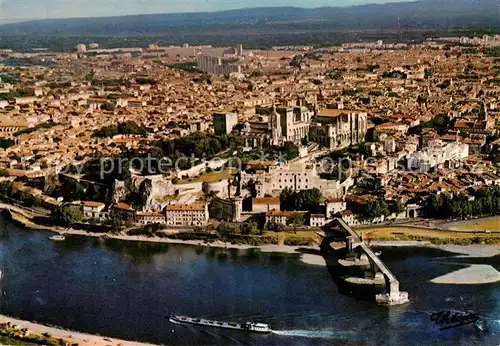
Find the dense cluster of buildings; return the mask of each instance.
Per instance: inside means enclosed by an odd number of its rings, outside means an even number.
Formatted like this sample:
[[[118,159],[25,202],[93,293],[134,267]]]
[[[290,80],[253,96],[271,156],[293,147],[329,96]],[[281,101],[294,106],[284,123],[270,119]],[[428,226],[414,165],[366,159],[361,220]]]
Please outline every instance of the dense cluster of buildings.
[[[270,50],[245,50],[241,47],[184,46],[110,49],[100,48],[98,43],[78,46],[73,54],[36,51],[30,53],[4,52],[5,57],[30,60],[28,67],[2,66],[0,73],[0,137],[6,144],[0,154],[0,165],[19,188],[36,186],[70,164],[82,164],[93,158],[118,157],[133,150],[154,151],[158,141],[175,140],[198,131],[219,137],[226,136],[242,146],[234,149],[235,153],[263,151],[293,143],[298,149],[298,158],[251,160],[242,167],[238,192],[234,174],[214,174],[214,168],[203,162],[189,170],[169,172],[153,181],[142,206],[133,206],[124,193],[111,202],[92,198],[80,205],[86,218],[106,219],[118,216],[139,224],[163,223],[169,226],[202,226],[217,218],[241,221],[257,213],[272,223],[285,223],[294,212],[281,211],[279,197],[284,188],[300,191],[318,188],[324,196],[320,212],[308,213],[308,224],[319,227],[338,214],[353,226],[360,222],[357,216],[374,188],[388,201],[402,200],[405,210],[389,217],[396,218],[417,217],[423,202],[430,194],[463,193],[486,185],[500,184],[498,124],[498,68],[494,58],[458,46],[453,48],[454,55],[443,48],[451,42],[436,39],[419,45],[387,45],[382,42],[358,43],[316,50],[311,47],[275,47]],[[130,120],[148,130],[144,135],[117,135],[104,138],[92,137],[95,131]],[[75,177],[73,184],[83,184],[86,192],[101,188],[95,177]],[[39,187],[35,195],[54,204],[68,201]],[[120,184],[137,193],[139,184],[150,177],[135,176]],[[193,64],[211,76],[179,69],[185,63]],[[497,36],[474,41],[461,43],[480,44],[499,41]],[[240,203],[236,196],[252,203]]]
[[[198,55],[196,58],[197,66],[200,71],[210,74],[221,75],[229,75],[233,73],[241,73],[241,65],[229,63],[223,63],[223,59],[219,57],[215,57],[202,55]]]
[[[185,227],[204,226],[207,224],[209,219],[208,206],[205,202],[197,202],[187,205],[177,204],[179,205],[168,205],[162,212],[145,212],[137,211],[127,204],[122,202],[110,205],[109,209],[104,202],[84,201],[82,202],[76,202],[72,203],[75,207],[79,208],[86,219],[108,220],[112,218],[119,218],[125,221],[142,225],[155,224],[164,224],[170,226],[181,226]]]

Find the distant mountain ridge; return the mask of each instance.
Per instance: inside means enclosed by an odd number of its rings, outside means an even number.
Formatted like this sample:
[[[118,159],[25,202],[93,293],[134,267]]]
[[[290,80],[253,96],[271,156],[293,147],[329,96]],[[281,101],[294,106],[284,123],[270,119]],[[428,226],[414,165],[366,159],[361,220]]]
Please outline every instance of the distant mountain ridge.
[[[171,32],[196,33],[196,32],[241,30],[262,33],[298,30],[307,31],[324,30],[371,29],[500,29],[500,8],[497,0],[419,0],[421,1],[351,6],[347,7],[324,7],[311,9],[291,7],[252,8],[217,12],[138,15],[112,17],[39,20],[20,23],[6,24],[0,27],[0,35],[28,34],[33,35],[108,35],[131,34],[167,34]]]

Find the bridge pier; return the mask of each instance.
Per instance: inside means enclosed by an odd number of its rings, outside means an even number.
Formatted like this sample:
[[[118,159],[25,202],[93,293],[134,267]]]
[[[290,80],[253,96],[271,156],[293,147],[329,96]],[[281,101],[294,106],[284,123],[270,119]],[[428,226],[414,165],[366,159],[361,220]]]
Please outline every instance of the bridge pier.
[[[347,236],[346,239],[346,250],[348,255],[352,255],[353,251],[353,237],[351,236]]]
[[[347,233],[346,240],[347,257],[353,255],[353,240],[360,240],[359,247],[362,252],[360,259],[361,263],[364,260],[370,263],[371,273],[367,272],[364,274],[372,275],[374,284],[385,282],[386,292],[376,295],[375,299],[378,304],[389,306],[398,305],[409,302],[408,293],[399,290],[399,282],[389,269],[373,251],[370,247],[363,242],[356,232],[349,227],[342,219],[336,219],[336,223]]]
[[[409,302],[408,293],[409,292],[399,291],[399,282],[396,280],[389,283],[389,290],[387,293],[377,294],[376,299],[377,304],[388,306],[400,305]]]

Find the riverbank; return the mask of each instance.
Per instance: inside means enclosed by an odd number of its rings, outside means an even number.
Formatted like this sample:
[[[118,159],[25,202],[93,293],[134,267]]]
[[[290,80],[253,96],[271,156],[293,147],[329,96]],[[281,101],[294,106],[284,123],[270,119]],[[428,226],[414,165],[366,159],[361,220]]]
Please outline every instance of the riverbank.
[[[441,228],[435,228],[420,226],[405,225],[383,226],[374,226],[356,230],[363,235],[363,239],[370,241],[380,241],[429,242],[436,245],[448,244],[457,245],[490,244],[500,244],[500,230],[489,231],[473,231],[444,229],[447,224],[442,224]],[[488,218],[485,222],[492,224],[498,221],[500,224],[500,218]],[[481,221],[473,220],[476,223]]]
[[[496,269],[489,265],[481,265],[475,264],[469,266],[433,279],[432,278],[431,282],[439,284],[457,284],[462,285],[485,284],[494,283],[500,281],[500,273]]]
[[[487,230],[493,232],[500,232],[500,218],[499,216],[488,217],[477,219],[447,222],[440,225],[444,229],[455,231],[483,231]]]
[[[14,331],[13,334],[19,334],[16,336],[11,336],[12,339],[21,340],[22,342],[23,338],[19,335],[26,335],[29,337],[38,337],[46,339],[43,344],[47,344],[53,339],[59,341],[60,338],[66,343],[70,345],[74,345],[78,344],[80,346],[84,345],[103,346],[113,345],[132,346],[147,346],[152,344],[143,343],[132,341],[128,341],[96,335],[87,334],[73,331],[69,331],[22,320],[2,315],[0,315],[0,324],[8,324],[9,328],[9,331]]]
[[[209,242],[204,240],[186,240],[155,236],[151,237],[138,235],[129,235],[121,233],[116,234],[110,233],[95,233],[69,228],[64,228],[56,226],[49,227],[33,223],[28,217],[13,210],[5,209],[9,211],[10,216],[13,222],[24,228],[36,231],[41,230],[56,233],[62,235],[73,235],[97,238],[115,239],[124,241],[145,242],[157,243],[176,244],[211,247],[243,250],[254,249],[258,249],[263,252],[296,253],[298,249],[318,249],[318,246],[296,246],[280,244],[251,245],[247,244],[235,244],[227,242],[223,242],[218,240]],[[1,210],[3,205],[0,205]]]
[[[447,251],[475,257],[489,257],[500,254],[500,244],[491,244],[487,243],[470,245],[470,240],[474,238],[483,238],[495,240],[498,235],[494,233],[488,234],[482,234],[478,237],[477,232],[470,232],[429,229],[422,227],[400,226],[384,226],[377,228],[363,229],[364,237],[371,246],[386,247],[410,247],[421,246],[438,248]],[[19,225],[29,229],[48,231],[63,235],[73,235],[98,238],[114,239],[124,241],[176,244],[243,250],[256,249],[262,252],[271,253],[271,252],[291,254],[301,253],[301,260],[304,264],[327,266],[324,258],[319,254],[310,253],[318,250],[318,245],[310,246],[301,246],[285,245],[281,242],[277,244],[254,245],[244,244],[236,244],[222,241],[190,240],[175,239],[166,237],[133,235],[105,233],[94,233],[69,228],[49,227],[33,223],[27,215],[9,207],[9,205],[0,204],[0,209],[9,210],[12,220]],[[436,244],[435,240],[454,241],[456,236],[460,244]],[[499,217],[485,219],[489,222]],[[459,240],[466,240],[463,245]],[[479,220],[469,220],[477,222]]]
[[[104,237],[108,239],[114,239],[124,241],[145,242],[158,243],[175,244],[210,247],[241,250],[256,249],[265,253],[273,253],[296,254],[301,250],[318,250],[318,246],[293,246],[281,244],[282,245],[269,244],[256,246],[243,244],[235,244],[218,241],[209,242],[198,240],[183,240],[167,238],[139,236],[133,236],[121,234],[106,234],[90,233],[85,231],[72,229],[68,228],[64,229],[58,227],[50,228],[43,226],[37,225],[11,211],[11,216],[14,221],[24,227],[35,230],[43,230],[52,232],[63,235],[73,235],[98,238]],[[322,266],[326,266],[326,262],[322,256],[308,253],[302,253],[300,257],[302,262],[305,264]]]

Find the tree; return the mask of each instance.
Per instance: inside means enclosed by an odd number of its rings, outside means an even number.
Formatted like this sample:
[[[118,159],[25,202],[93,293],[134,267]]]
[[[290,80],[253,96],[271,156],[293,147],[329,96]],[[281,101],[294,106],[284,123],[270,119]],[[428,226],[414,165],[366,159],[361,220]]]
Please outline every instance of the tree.
[[[243,188],[248,190],[251,193],[252,197],[257,197],[256,184],[256,182],[252,179],[250,179],[247,184],[244,185]]]
[[[385,72],[382,74],[382,78],[392,78],[407,79],[407,74],[403,72],[396,70],[394,71],[389,71]]]
[[[111,232],[116,234],[120,232],[124,225],[123,220],[121,220],[121,219],[116,217],[111,220],[111,225],[110,223],[111,228]]]
[[[6,138],[2,138],[4,139],[0,139],[0,148],[6,149],[14,145],[15,143],[12,139]]]
[[[317,188],[296,192],[287,187],[283,189],[280,195],[280,199],[281,209],[287,211],[309,211],[314,212],[318,211],[320,201],[321,203],[322,196],[321,192]]]
[[[98,226],[96,225],[100,224],[100,220],[96,218],[93,217],[89,219],[88,222],[91,226]]]
[[[54,174],[52,174],[47,176],[46,176],[44,180],[44,192],[49,195],[51,195],[55,190],[57,186],[58,181],[58,177]]]
[[[328,72],[328,77],[333,80],[338,80],[342,79],[342,71],[335,69]]]
[[[105,103],[101,104],[100,108],[101,110],[112,111],[116,108],[115,107],[112,103]]]
[[[308,137],[307,135],[305,136],[301,139],[301,145],[303,146],[307,146],[309,142]]]
[[[243,223],[240,228],[241,228],[241,233],[245,235],[254,235],[259,233],[258,227],[256,223],[252,221],[248,221],[248,222]]]
[[[292,226],[302,226],[305,224],[306,220],[305,214],[303,213],[296,213],[287,217],[286,222],[287,225]]]
[[[0,196],[5,197],[12,197],[14,190],[13,184],[11,181],[7,181],[5,182],[1,182],[0,185]]]
[[[378,198],[376,199],[372,198],[366,203],[361,213],[361,217],[372,222],[376,218],[389,215],[389,211],[388,206],[386,202],[383,198]]]
[[[221,146],[224,148],[228,148],[230,143],[229,144],[229,139],[227,135],[226,134],[222,134],[219,140],[220,140]]]
[[[405,206],[401,199],[397,199],[392,206],[392,211],[397,214],[398,214],[402,213],[405,209]]]
[[[67,205],[62,205],[64,206],[59,206],[52,209],[50,217],[51,222],[56,225],[63,226],[67,227],[71,225],[83,221],[83,215],[79,208],[73,206]]]
[[[285,142],[282,148],[283,149],[283,153],[285,156],[287,160],[291,160],[299,156],[299,148],[292,142]]]
[[[132,121],[127,121],[119,124],[117,129],[120,134],[137,135],[143,135],[147,134],[147,130],[143,127],[139,125]]]
[[[382,96],[382,92],[378,90],[372,90],[368,92],[369,96],[373,96],[377,97],[378,96]]]
[[[285,187],[282,191],[280,195],[280,200],[281,210],[288,211],[295,210],[295,202],[296,194],[291,188]]]
[[[217,231],[221,232],[222,233],[227,233],[233,235],[235,235],[240,234],[241,230],[240,226],[236,224],[228,222],[223,222],[217,227]],[[248,227],[250,226],[246,226],[244,227]]]
[[[25,203],[30,201],[31,199],[31,194],[23,190],[20,190],[16,195],[17,199],[21,200],[20,201]]]
[[[147,134],[147,129],[139,125],[132,121],[127,121],[116,125],[112,125],[104,127],[94,132],[93,137],[102,138],[107,138],[112,137],[119,134],[126,135],[139,135],[143,136],[143,135]]]
[[[303,190],[297,193],[295,200],[295,210],[308,211],[315,212],[318,210],[322,197],[320,190],[316,188],[307,190]]]
[[[446,89],[447,88],[451,85],[451,81],[450,80],[446,80],[441,83],[437,85],[439,86],[438,87],[442,89]]]
[[[167,128],[172,129],[180,126],[179,125],[177,122],[173,121],[169,121],[166,125]]]

